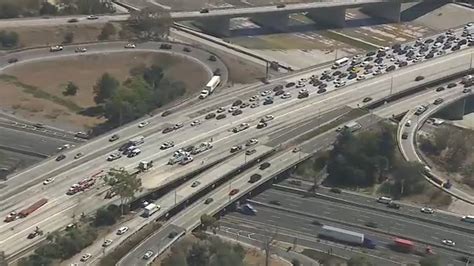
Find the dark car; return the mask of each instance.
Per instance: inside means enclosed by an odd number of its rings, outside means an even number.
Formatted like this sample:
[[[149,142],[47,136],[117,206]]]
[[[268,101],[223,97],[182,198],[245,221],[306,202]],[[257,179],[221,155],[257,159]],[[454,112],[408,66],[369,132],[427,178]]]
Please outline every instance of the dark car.
[[[168,127],[164,129],[163,129],[162,133],[165,134],[173,131],[174,129],[174,127]]]
[[[343,73],[340,71],[336,71],[331,75],[336,76],[338,76]]]
[[[226,114],[220,114],[216,116],[216,119],[219,120],[226,118]]]
[[[378,224],[374,222],[368,222],[364,224],[368,227],[375,228],[379,227],[378,226]]]
[[[263,105],[266,105],[273,104],[274,100],[273,102],[273,99],[266,99],[263,103]]]
[[[11,58],[9,59],[8,60],[9,65],[10,64],[18,62],[18,59],[16,58]]]
[[[200,13],[209,13],[209,9],[205,8],[203,9],[202,10],[201,8]]]
[[[119,135],[115,134],[113,135],[109,138],[110,143],[111,142],[115,141],[119,139]]]
[[[243,109],[249,106],[250,104],[246,102],[244,102],[238,107],[242,109]]]
[[[164,111],[161,115],[163,117],[165,117],[171,114],[172,112],[168,110]]]
[[[415,81],[420,81],[424,79],[424,76],[417,76],[415,79]]]
[[[74,23],[78,22],[78,19],[74,18],[72,18],[66,21],[69,23]]]
[[[392,66],[387,67],[386,71],[389,72],[395,70],[396,67],[394,65],[390,65]]]
[[[283,8],[287,6],[284,4],[279,4],[275,7],[279,8]]]
[[[319,94],[325,93],[327,90],[323,88],[324,89],[320,89],[316,92]]]
[[[204,203],[205,204],[209,204],[213,202],[213,198],[207,198]]]
[[[308,92],[302,92],[304,93],[299,93],[297,98],[300,99],[306,98],[310,95],[309,94]]]
[[[231,147],[230,152],[232,153],[242,150],[242,145],[238,145]]]
[[[465,88],[465,90],[464,88],[462,92],[465,93],[470,93],[472,90],[469,88]]]
[[[280,206],[281,204],[281,202],[277,200],[272,200],[268,202],[273,205],[277,205]]]
[[[216,116],[216,114],[214,113],[210,113],[206,115],[205,118],[206,120],[215,118]]]
[[[283,90],[279,90],[275,92],[274,96],[278,96],[283,94],[286,92]]]
[[[363,100],[364,103],[366,103],[372,100],[372,98],[370,97],[365,97]]]
[[[237,100],[233,102],[232,106],[240,106],[242,104],[242,100]]]
[[[408,137],[408,133],[404,132],[403,134],[402,132],[402,139],[407,139]]]
[[[438,98],[432,103],[436,105],[437,105],[441,104],[444,100],[442,98]]]
[[[67,157],[63,154],[59,155],[56,159],[56,161],[60,161],[66,158]]]
[[[259,174],[252,174],[248,182],[249,183],[254,183],[260,180],[263,177]]]
[[[446,89],[442,86],[441,86],[437,88],[436,87],[436,92],[444,91]]]
[[[399,206],[401,205],[395,202],[392,201],[388,203],[387,206],[388,208],[399,209],[400,209],[401,206]]]
[[[172,239],[176,237],[178,234],[177,232],[173,231],[168,234],[168,238]]]
[[[273,90],[275,92],[283,90],[283,85],[278,85],[274,87]]]
[[[238,109],[233,112],[232,113],[233,116],[236,116],[242,114],[242,110],[240,109]]]
[[[247,155],[251,155],[255,153],[256,151],[256,149],[250,149],[252,150],[248,150],[244,153]]]
[[[286,84],[285,87],[288,88],[292,87],[296,84],[294,82],[290,82]]]
[[[318,88],[319,89],[325,89],[328,85],[325,83],[323,83],[319,85]]]
[[[402,61],[399,63],[399,67],[403,67],[408,65],[408,62],[406,61]]]
[[[191,52],[191,49],[188,47],[184,47],[183,50],[185,52]]]
[[[239,189],[232,189],[229,193],[230,196],[236,195],[239,191]]]
[[[447,86],[447,88],[453,88],[457,86],[457,84],[455,83],[449,83]]]
[[[271,166],[271,163],[267,162],[265,162],[261,164],[259,168],[261,170],[263,170]]]
[[[366,56],[370,57],[368,56],[373,56],[377,53],[375,51],[371,51],[366,54]]]
[[[338,188],[331,188],[329,191],[337,194],[341,194],[342,192],[342,190]]]

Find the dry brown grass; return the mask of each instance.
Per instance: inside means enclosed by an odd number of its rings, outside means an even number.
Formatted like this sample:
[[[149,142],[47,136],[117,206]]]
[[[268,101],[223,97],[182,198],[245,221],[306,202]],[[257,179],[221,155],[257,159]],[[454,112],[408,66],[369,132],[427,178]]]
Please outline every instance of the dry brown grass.
[[[163,65],[165,76],[173,80],[184,82],[189,93],[198,90],[207,82],[207,72],[198,64],[190,61],[183,57],[177,57],[167,54],[152,54],[144,52],[122,53],[90,55],[23,64],[7,69],[4,74],[15,76],[18,82],[35,87],[48,94],[63,99],[69,100],[74,104],[83,108],[93,106],[93,87],[97,80],[106,71],[121,81],[128,79],[130,69],[144,64],[149,65],[155,62]],[[46,99],[34,97],[31,93],[26,93],[24,89],[4,80],[0,80],[0,104],[3,108],[15,110],[18,114],[30,119],[73,129],[89,128],[103,121],[103,119],[81,116],[64,106]],[[65,97],[62,93],[68,81],[74,82],[79,88],[78,95]],[[182,73],[193,73],[188,75]]]

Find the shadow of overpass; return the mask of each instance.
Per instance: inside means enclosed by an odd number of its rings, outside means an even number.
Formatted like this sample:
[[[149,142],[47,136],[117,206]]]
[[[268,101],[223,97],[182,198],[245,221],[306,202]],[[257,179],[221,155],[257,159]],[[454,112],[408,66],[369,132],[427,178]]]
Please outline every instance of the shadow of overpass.
[[[439,0],[441,1],[436,1],[420,2],[406,9],[401,12],[401,21],[403,22],[412,21],[441,7],[447,3],[447,1]]]

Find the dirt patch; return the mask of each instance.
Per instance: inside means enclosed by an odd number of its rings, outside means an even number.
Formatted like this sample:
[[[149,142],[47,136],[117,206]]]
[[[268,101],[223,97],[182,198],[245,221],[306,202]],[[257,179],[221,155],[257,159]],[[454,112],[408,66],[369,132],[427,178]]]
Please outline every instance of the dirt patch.
[[[20,65],[9,68],[5,71],[6,75],[12,76],[11,80],[4,76],[1,81],[2,89],[0,93],[0,104],[3,108],[21,115],[26,118],[68,128],[78,129],[83,128],[89,128],[103,121],[102,119],[81,116],[76,114],[79,109],[94,106],[93,95],[93,87],[97,80],[103,73],[108,72],[122,82],[128,78],[130,69],[139,66],[157,63],[163,66],[165,76],[172,80],[181,81],[185,84],[188,93],[192,93],[202,87],[207,82],[207,72],[202,66],[183,57],[178,57],[167,54],[152,54],[144,52],[136,52],[134,53],[123,53],[88,55],[63,59],[51,60]],[[75,83],[79,88],[77,95],[65,97],[62,93],[68,81]],[[192,75],[182,75],[182,73],[192,73]]]
[[[78,43],[96,41],[99,34],[100,34],[105,23],[82,24],[78,23],[76,24],[72,24],[57,26],[26,27],[15,27],[2,29],[9,31],[16,31],[19,35],[19,47],[48,46],[52,44],[63,43],[65,34],[70,32],[74,34],[73,41],[74,43]],[[121,30],[121,23],[113,23],[118,33]],[[118,34],[114,35],[109,38],[113,40],[117,39]]]

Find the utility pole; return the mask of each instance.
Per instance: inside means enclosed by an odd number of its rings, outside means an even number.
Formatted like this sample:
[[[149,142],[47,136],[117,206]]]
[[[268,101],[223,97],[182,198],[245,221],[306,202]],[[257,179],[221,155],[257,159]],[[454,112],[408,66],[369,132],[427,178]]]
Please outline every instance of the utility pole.
[[[393,92],[393,75],[391,76],[390,91],[390,95],[388,96],[391,96]]]
[[[269,63],[270,62],[266,61],[266,67],[265,80],[265,84],[268,80],[269,70]]]

